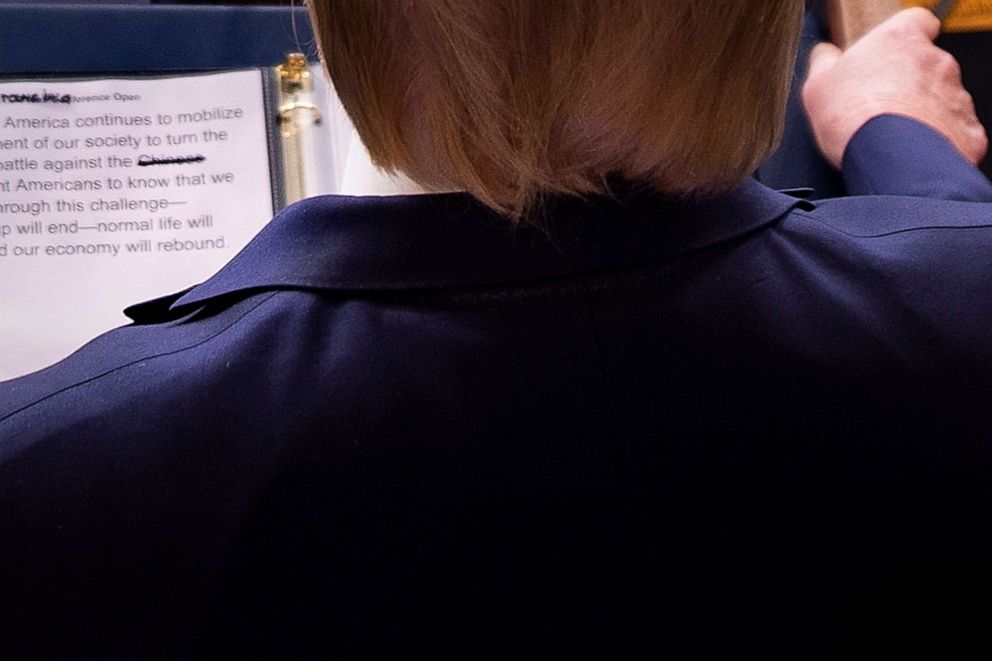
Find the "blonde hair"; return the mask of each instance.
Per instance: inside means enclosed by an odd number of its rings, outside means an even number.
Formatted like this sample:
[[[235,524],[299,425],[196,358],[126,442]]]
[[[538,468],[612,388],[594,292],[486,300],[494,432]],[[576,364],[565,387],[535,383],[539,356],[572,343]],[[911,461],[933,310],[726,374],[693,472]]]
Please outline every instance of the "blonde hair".
[[[604,191],[606,178],[613,175],[648,184],[668,194],[723,191],[739,184],[778,143],[803,6],[802,0],[310,0],[311,18],[334,86],[375,164],[389,171],[401,171],[428,189],[464,189],[489,206],[519,220],[543,194],[585,195]]]

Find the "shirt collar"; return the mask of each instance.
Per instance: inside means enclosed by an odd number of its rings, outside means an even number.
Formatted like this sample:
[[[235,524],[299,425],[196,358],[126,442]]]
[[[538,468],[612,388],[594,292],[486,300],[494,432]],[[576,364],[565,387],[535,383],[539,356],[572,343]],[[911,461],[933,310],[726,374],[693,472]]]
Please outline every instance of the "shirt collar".
[[[177,296],[159,300],[155,307],[161,309],[165,303],[171,311],[239,291],[263,289],[294,289],[359,291],[423,289],[502,285],[631,267],[701,249],[742,235],[775,221],[794,207],[808,203],[767,188],[750,179],[732,193],[702,200],[667,198],[631,187],[588,199],[552,199],[542,206],[545,230],[524,226],[513,227],[464,193],[382,197],[321,196],[298,202],[279,213],[235,258],[209,280]],[[142,304],[125,311],[134,319],[141,315]]]

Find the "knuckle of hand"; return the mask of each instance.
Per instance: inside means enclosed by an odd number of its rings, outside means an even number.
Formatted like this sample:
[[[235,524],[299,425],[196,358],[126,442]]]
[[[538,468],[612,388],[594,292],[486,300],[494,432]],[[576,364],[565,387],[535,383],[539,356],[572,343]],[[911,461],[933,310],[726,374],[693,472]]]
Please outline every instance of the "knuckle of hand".
[[[940,75],[944,76],[951,79],[960,79],[961,73],[961,69],[957,60],[951,55],[945,51],[941,50],[936,63],[937,69]]]
[[[973,160],[978,161],[987,153],[989,144],[988,137],[984,129],[979,126],[966,134],[967,146],[968,150],[973,157]]]
[[[944,51],[931,44],[927,43],[913,49],[913,54],[919,66],[927,70],[934,71],[940,71],[944,64],[945,56],[949,55]]]
[[[899,40],[902,43],[912,43],[917,42],[932,43],[921,30],[917,22],[909,20],[898,20],[886,24],[886,31],[889,37]]]
[[[967,110],[970,115],[975,115],[976,108],[975,107],[974,100],[971,94],[966,91],[962,87],[963,94],[961,103]]]

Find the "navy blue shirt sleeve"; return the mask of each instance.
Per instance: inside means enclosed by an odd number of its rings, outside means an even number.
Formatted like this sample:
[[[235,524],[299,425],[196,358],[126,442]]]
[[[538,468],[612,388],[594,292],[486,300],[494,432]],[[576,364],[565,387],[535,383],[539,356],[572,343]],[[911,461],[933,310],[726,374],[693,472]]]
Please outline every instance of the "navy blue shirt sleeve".
[[[849,195],[896,195],[937,199],[980,202],[992,202],[992,183],[960,154],[949,141],[929,126],[907,117],[892,115],[882,115],[869,121],[853,136],[846,149],[842,165],[842,175]]]

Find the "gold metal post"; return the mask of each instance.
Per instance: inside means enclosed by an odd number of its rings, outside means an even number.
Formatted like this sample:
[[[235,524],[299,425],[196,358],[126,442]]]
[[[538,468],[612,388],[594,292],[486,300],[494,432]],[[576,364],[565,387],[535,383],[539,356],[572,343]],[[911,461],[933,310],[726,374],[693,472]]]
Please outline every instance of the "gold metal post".
[[[279,83],[279,120],[283,151],[283,162],[287,205],[315,194],[317,190],[314,168],[312,127],[321,121],[320,111],[311,99],[313,89],[309,64],[302,53],[289,53],[283,64],[276,67]]]

